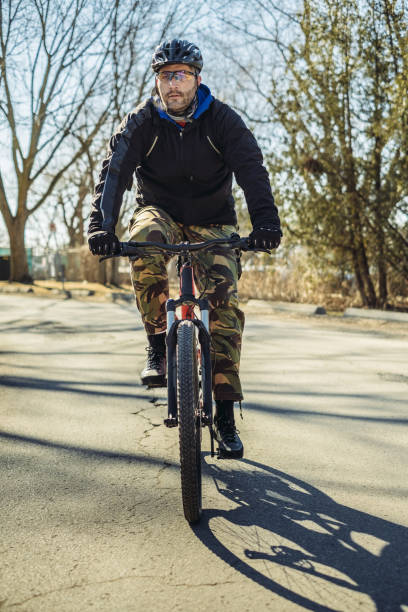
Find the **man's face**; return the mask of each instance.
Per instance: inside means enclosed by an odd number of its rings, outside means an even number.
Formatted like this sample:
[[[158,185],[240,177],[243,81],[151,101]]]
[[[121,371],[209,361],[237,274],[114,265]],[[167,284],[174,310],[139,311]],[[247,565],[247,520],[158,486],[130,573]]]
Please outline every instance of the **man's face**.
[[[201,82],[201,77],[199,76],[196,78],[185,79],[184,81],[178,81],[173,78],[171,81],[166,79],[162,80],[156,79],[156,86],[160,96],[166,108],[170,113],[175,112],[180,112],[187,108],[193,99],[195,95],[197,88]],[[161,68],[159,72],[174,72],[180,70],[191,72],[195,72],[195,68],[184,64],[171,64]]]

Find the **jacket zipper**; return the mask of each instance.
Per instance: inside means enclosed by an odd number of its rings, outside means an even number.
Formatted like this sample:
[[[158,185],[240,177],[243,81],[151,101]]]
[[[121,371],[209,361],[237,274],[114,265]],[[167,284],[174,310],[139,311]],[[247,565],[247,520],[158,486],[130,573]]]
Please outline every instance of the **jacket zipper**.
[[[222,155],[220,151],[214,144],[211,140],[209,136],[207,134],[207,138],[211,146],[215,151],[217,154],[221,156]]]
[[[179,135],[180,133],[180,140],[182,143],[183,139],[183,130],[180,130]],[[189,177],[190,182],[194,180],[194,178],[192,175],[190,176]]]
[[[150,155],[156,144],[158,139],[158,136],[156,135],[150,148],[146,154],[146,158]]]
[[[182,128],[179,132],[180,140],[180,160],[183,165],[184,165],[183,150],[182,143],[183,145],[183,132]]]

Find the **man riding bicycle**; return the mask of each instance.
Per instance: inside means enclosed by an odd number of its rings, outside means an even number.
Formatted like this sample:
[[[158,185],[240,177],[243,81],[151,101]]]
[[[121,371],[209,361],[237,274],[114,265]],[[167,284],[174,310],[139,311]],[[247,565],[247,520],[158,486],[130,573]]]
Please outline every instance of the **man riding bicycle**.
[[[174,243],[183,241],[198,242],[214,238],[228,237],[237,230],[237,220],[232,193],[232,174],[244,192],[253,228],[250,237],[250,247],[267,249],[278,248],[281,237],[280,222],[260,149],[253,135],[236,112],[212,96],[209,89],[201,82],[202,56],[197,46],[185,40],[174,39],[157,46],[152,58],[152,68],[155,74],[155,88],[151,97],[128,114],[111,140],[95,190],[88,233],[91,253],[98,255],[110,255],[117,251],[119,243],[115,230],[125,189],[131,190],[134,173],[136,178],[136,209],[129,224],[130,240]],[[243,446],[236,429],[234,418],[234,403],[243,399],[239,373],[241,342],[245,314],[239,309],[237,296],[238,264],[234,250],[222,246],[214,250],[202,252],[196,256],[197,286],[199,293],[205,292],[210,304],[210,325],[212,349],[213,391],[216,407],[214,420],[218,442],[224,456],[243,456]],[[148,345],[147,365],[141,373],[142,383],[151,386],[163,386],[165,382],[165,339],[166,319],[165,304],[168,297],[167,254],[147,252],[131,262],[131,276],[137,304],[147,333]]]

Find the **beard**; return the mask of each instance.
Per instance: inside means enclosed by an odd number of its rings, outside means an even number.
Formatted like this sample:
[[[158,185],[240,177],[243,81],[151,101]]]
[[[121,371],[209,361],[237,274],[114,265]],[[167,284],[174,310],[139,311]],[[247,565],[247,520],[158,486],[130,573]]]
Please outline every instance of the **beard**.
[[[195,96],[197,88],[195,84],[187,91],[182,91],[178,89],[174,88],[164,93],[160,90],[159,92],[163,105],[167,111],[173,114],[181,114],[188,108]]]

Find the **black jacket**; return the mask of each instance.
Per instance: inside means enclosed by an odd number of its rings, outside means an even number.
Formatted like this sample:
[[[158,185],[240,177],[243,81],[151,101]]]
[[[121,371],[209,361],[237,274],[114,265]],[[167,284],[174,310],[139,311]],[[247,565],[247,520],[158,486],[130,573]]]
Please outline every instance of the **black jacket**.
[[[156,107],[152,99],[147,100],[126,116],[119,129],[111,138],[108,155],[104,161],[93,200],[88,234],[101,229],[114,232],[123,198],[124,191],[131,188],[134,172],[137,180],[136,202],[138,206],[157,205],[168,213],[173,219],[186,225],[236,224],[236,216],[232,191],[232,172],[244,192],[252,224],[256,228],[268,223],[279,225],[279,218],[272,194],[268,174],[263,164],[262,154],[254,137],[237,113],[227,105],[213,98],[205,85],[199,87],[199,105],[193,120],[182,128]]]

